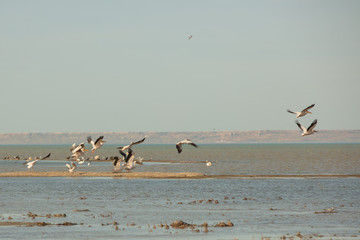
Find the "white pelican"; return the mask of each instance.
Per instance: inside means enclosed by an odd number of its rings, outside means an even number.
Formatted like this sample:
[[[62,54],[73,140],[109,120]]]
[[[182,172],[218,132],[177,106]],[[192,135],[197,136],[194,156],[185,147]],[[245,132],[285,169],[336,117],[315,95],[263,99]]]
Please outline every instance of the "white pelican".
[[[74,171],[77,167],[75,163],[73,162],[71,162],[71,165],[67,163],[66,166],[67,167],[69,172],[71,173],[75,172]]]
[[[307,129],[298,122],[300,121],[296,120],[295,122],[302,131],[302,136],[314,134],[313,133],[318,132],[315,130],[314,129],[317,123],[317,119],[315,119]]]
[[[26,162],[25,161],[24,166],[26,164],[29,171],[33,171],[33,168],[37,161],[41,160],[39,159],[37,159],[32,161]]]
[[[136,162],[134,161],[135,157],[135,153],[131,149],[128,149],[128,153],[127,154],[120,150],[119,149],[120,154],[124,157],[125,163],[123,164],[122,165],[125,170],[129,171],[135,168],[136,166]]]
[[[77,146],[74,148],[73,149],[74,143],[73,146],[70,148],[72,149],[72,153],[71,158],[75,158],[75,160],[79,160],[80,157],[83,156],[85,151],[89,151],[86,149],[85,150],[85,145],[83,141],[82,143],[81,143]]]
[[[94,153],[94,151],[102,146],[104,142],[107,142],[103,140],[104,136],[100,136],[95,142],[92,140],[90,136],[87,139],[88,143],[90,143],[91,144],[93,148],[91,149],[91,153]]]
[[[134,145],[142,143],[145,141],[145,138],[142,139],[136,142],[132,142],[128,145],[116,148],[119,149],[122,151],[126,151],[125,150],[129,149]]]
[[[308,113],[313,114],[309,111],[308,110],[315,106],[315,104],[313,104],[304,109],[300,112],[294,112],[288,109],[287,112],[294,114],[298,115],[295,117],[298,118],[304,116]]]
[[[115,156],[113,161],[112,164],[113,162],[114,171],[116,171],[118,166],[120,166],[121,160],[119,157]]]
[[[206,160],[206,166],[212,166],[212,162]]]
[[[179,154],[182,152],[182,144],[188,144],[193,146],[197,148],[199,148],[197,147],[199,146],[194,143],[189,139],[184,139],[186,140],[183,140],[177,143],[176,146],[177,150]]]

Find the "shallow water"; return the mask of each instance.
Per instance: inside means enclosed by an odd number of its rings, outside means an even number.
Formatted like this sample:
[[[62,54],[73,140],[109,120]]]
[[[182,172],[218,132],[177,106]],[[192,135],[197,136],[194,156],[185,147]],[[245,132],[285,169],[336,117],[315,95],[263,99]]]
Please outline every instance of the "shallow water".
[[[174,145],[148,145],[144,144],[133,147],[136,156],[149,160],[197,161],[200,163],[175,164],[152,164],[146,163],[142,166],[138,166],[134,171],[181,172],[202,172],[206,174],[319,174],[360,174],[360,144],[271,144],[201,145],[198,149],[191,146],[184,146],[184,151],[179,155]],[[48,160],[63,160],[52,162],[46,161],[38,162],[35,167],[35,171],[57,171],[66,170],[64,159],[70,155],[69,146],[61,145],[42,145],[28,146],[15,145],[17,146],[0,146],[0,159],[9,156],[13,156],[20,155],[21,159],[29,157],[44,156],[51,151],[51,156]],[[17,161],[0,161],[0,172],[17,171],[27,171],[26,166],[22,166],[23,160]],[[120,156],[115,145],[105,145],[92,155],[88,152],[85,158],[98,155],[103,158],[113,156]],[[84,163],[78,170],[85,171],[111,171],[112,167],[111,162],[98,163],[94,162],[91,168],[86,168]],[[213,161],[213,165],[210,169],[203,164],[205,160]]]
[[[39,217],[35,220],[53,223],[71,222],[80,224],[75,226],[17,227],[9,226],[1,227],[1,239],[29,239],[48,238],[61,239],[72,238],[74,233],[76,239],[96,239],[100,237],[108,239],[122,238],[143,239],[153,239],[174,237],[180,239],[250,239],[254,237],[259,240],[261,236],[279,237],[288,233],[294,236],[299,232],[303,235],[321,234],[327,237],[340,237],[340,239],[359,235],[360,196],[359,179],[355,178],[337,179],[212,179],[190,180],[165,180],[90,178],[2,178],[0,184],[0,210],[5,222],[10,215],[16,221],[34,221],[26,215],[30,212],[40,215],[66,213],[66,218],[53,218]],[[200,225],[206,222],[210,225],[208,234],[200,227],[200,232],[194,232],[189,229],[165,229],[158,226],[161,222],[169,224],[176,220],[181,220],[188,223]],[[231,221],[235,227],[220,228],[212,226],[221,221]],[[318,214],[314,213],[335,206],[336,213]],[[118,222],[120,230],[116,231],[113,225],[114,221]],[[90,210],[85,212],[75,212],[72,210],[85,210]],[[209,198],[214,200],[209,203]],[[204,200],[201,204],[198,200]]]
[[[113,178],[25,178],[0,178],[0,212],[1,222],[10,221],[41,221],[51,223],[73,222],[79,224],[74,226],[22,227],[10,226],[0,226],[1,239],[37,239],[41,238],[62,239],[170,239],[260,239],[267,236],[278,240],[282,235],[294,236],[298,233],[316,239],[360,239],[360,178],[320,178],[214,179],[135,179]],[[196,149],[186,145],[182,154],[177,154],[175,147],[171,145],[140,145],[133,149],[139,157],[156,160],[198,161],[200,163],[145,163],[132,171],[155,171],[178,172],[191,171],[211,174],[360,174],[360,144],[265,144],[263,145],[203,145]],[[18,154],[22,157],[46,155],[50,151],[52,154],[49,160],[38,162],[33,171],[66,171],[64,159],[69,152],[68,146],[0,146],[0,157]],[[207,221],[209,232],[204,232],[204,228],[196,227],[199,232],[188,229],[160,228],[159,223],[170,223],[180,219],[188,223],[200,225]],[[13,161],[0,161],[0,171],[26,171],[26,166],[22,165],[25,160]],[[90,167],[85,164],[79,166],[79,171],[112,171],[111,162],[92,162]],[[116,146],[104,146],[95,153],[102,157],[116,155]],[[27,216],[28,211],[40,215],[66,213],[66,218],[54,218],[38,217],[34,220]],[[231,221],[235,227],[218,228],[213,226],[221,221]],[[335,213],[315,213],[331,207],[335,207]],[[212,167],[205,167],[205,159],[214,162]],[[115,230],[114,221],[118,223],[119,230]],[[85,209],[90,210],[83,212],[73,212]]]

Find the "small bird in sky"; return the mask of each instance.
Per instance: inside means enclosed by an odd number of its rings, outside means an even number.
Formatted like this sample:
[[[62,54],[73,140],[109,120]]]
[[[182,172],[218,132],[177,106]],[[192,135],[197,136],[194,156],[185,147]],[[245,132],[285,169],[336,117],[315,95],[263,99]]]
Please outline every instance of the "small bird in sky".
[[[296,118],[302,117],[306,115],[308,113],[313,114],[309,111],[307,111],[315,106],[315,104],[313,104],[304,109],[300,112],[294,112],[288,109],[287,108],[287,112],[294,114],[296,114]]]
[[[186,140],[183,140],[177,143],[176,146],[177,150],[179,154],[182,152],[182,145],[184,144],[188,144],[193,146],[197,148],[199,148],[197,147],[199,146],[194,143],[189,139],[184,139]]]
[[[295,122],[297,125],[302,131],[302,136],[314,134],[313,133],[318,132],[315,130],[314,129],[317,123],[317,119],[315,119],[308,128],[306,128],[302,125],[301,125],[297,119]]]
[[[194,35],[189,35],[188,38],[189,41],[193,36]]]

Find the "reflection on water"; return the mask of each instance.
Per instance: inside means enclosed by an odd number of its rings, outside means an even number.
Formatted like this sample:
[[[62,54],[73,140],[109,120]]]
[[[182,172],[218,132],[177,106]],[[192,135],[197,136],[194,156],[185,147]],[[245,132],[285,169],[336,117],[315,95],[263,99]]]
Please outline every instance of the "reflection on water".
[[[360,180],[356,178],[338,179],[222,179],[176,180],[121,179],[101,178],[2,178],[0,184],[0,212],[4,222],[11,215],[13,221],[43,221],[51,223],[73,222],[79,224],[71,227],[1,227],[2,239],[33,239],[44,238],[65,239],[74,237],[80,239],[98,239],[99,237],[107,239],[123,238],[142,239],[174,238],[183,239],[253,239],[260,239],[260,236],[272,236],[279,237],[288,233],[294,235],[299,232],[303,235],[321,234],[336,239],[335,235],[341,238],[360,235],[358,231],[360,210]],[[187,229],[159,228],[160,222],[169,224],[176,220],[199,225],[208,222],[210,232],[206,233],[201,227],[199,233]],[[40,215],[66,213],[66,218],[54,218],[39,217],[33,220],[27,216],[28,211]],[[231,228],[216,228],[212,226],[221,221],[230,221],[235,225]],[[326,214],[314,214],[328,207],[335,207],[336,213]],[[113,222],[118,222],[119,230],[115,230]],[[77,212],[73,210],[89,210]]]

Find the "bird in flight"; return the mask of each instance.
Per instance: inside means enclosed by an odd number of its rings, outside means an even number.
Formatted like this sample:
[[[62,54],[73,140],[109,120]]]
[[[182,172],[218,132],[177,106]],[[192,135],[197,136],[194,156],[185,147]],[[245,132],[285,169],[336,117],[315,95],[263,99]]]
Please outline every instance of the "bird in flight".
[[[194,143],[189,139],[184,139],[186,140],[183,140],[177,143],[176,146],[177,150],[179,154],[182,152],[182,145],[184,144],[188,144],[193,146],[197,148],[199,148],[197,147],[199,146]]]
[[[300,112],[294,112],[288,109],[287,108],[287,112],[294,114],[296,114],[296,118],[302,117],[306,115],[308,113],[313,114],[309,111],[307,111],[315,106],[315,104],[313,104],[304,109]]]
[[[301,125],[297,119],[295,122],[297,125],[302,131],[302,136],[314,134],[313,133],[318,132],[315,130],[314,129],[317,123],[317,119],[315,119],[308,128],[306,128],[302,125]]]
[[[132,146],[138,144],[143,143],[145,140],[145,138],[142,139],[136,142],[132,142],[128,145],[119,147],[116,149],[121,149],[119,150],[124,151],[128,149],[131,149]]]
[[[88,143],[92,145],[93,148],[91,149],[91,153],[94,153],[94,151],[100,148],[106,141],[103,140],[104,136],[100,136],[95,142],[91,139],[91,137],[90,135],[87,139]]]

